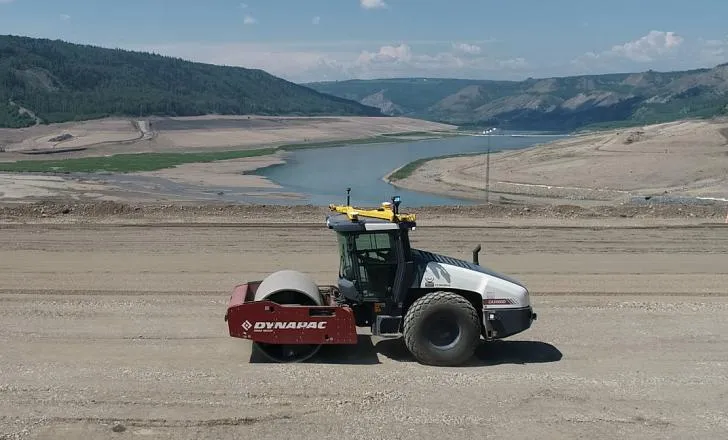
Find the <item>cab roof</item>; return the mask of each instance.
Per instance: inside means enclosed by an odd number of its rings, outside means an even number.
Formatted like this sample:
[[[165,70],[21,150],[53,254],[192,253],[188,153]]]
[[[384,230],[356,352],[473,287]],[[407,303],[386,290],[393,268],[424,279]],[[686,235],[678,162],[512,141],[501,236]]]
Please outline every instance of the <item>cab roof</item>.
[[[359,216],[356,220],[352,220],[345,214],[333,214],[326,217],[326,222],[328,228],[338,232],[357,232],[380,231],[403,229],[414,229],[417,224],[413,221],[406,221],[394,222],[383,219]]]

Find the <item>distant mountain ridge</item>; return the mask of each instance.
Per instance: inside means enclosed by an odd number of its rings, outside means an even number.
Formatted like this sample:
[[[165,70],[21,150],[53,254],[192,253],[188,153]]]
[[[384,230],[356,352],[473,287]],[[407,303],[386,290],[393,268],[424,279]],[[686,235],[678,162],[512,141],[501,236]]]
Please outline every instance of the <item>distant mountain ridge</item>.
[[[321,92],[376,106],[386,114],[419,118],[462,125],[496,125],[505,128],[527,130],[571,130],[592,125],[617,125],[631,123],[656,123],[694,117],[708,117],[728,114],[728,63],[709,69],[669,72],[645,71],[647,72],[530,79],[522,81],[500,81],[428,78],[408,78],[319,82],[303,84]]]
[[[43,123],[97,118],[107,116],[131,116],[150,115],[173,116],[194,116],[208,114],[235,114],[321,116],[325,115],[348,116],[383,116],[378,108],[326,94],[276,77],[261,70],[205,64],[152,54],[74,44],[56,40],[0,35],[0,127],[21,127],[34,124],[35,120],[24,108],[35,114]]]

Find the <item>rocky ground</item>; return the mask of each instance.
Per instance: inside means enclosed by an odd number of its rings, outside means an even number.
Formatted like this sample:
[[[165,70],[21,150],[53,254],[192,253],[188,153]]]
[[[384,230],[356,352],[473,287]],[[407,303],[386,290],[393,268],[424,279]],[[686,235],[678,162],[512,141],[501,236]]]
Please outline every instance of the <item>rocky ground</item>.
[[[10,203],[0,204],[0,223],[81,223],[159,223],[281,223],[290,224],[301,223],[318,224],[331,211],[325,206],[242,205],[215,203],[198,204],[194,203],[164,203],[81,202],[57,200],[32,203]],[[626,224],[639,225],[676,224],[724,224],[728,213],[728,206],[718,205],[631,205],[599,206],[586,208],[573,205],[519,205],[489,204],[470,206],[436,206],[412,209],[402,206],[403,211],[417,214],[419,224],[441,226],[451,225],[472,226],[483,226],[511,223],[544,225],[550,224],[595,225]]]

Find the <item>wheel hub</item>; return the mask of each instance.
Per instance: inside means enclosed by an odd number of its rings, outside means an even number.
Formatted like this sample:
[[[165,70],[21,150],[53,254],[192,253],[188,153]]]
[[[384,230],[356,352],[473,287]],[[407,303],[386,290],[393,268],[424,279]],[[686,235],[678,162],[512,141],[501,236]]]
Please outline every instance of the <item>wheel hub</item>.
[[[438,315],[432,317],[425,331],[427,340],[433,345],[440,349],[448,349],[455,345],[461,337],[461,329],[457,322],[450,317],[446,316]]]

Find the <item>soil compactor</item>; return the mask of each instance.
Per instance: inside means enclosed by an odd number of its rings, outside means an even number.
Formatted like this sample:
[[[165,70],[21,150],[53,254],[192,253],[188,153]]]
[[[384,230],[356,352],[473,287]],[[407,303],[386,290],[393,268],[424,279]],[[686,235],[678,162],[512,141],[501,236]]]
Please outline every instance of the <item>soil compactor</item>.
[[[260,281],[250,281],[234,287],[225,316],[231,337],[251,340],[255,349],[273,362],[301,362],[313,357],[324,344],[358,344],[357,327],[369,327],[373,336],[403,337],[407,348],[419,363],[438,366],[458,366],[468,361],[479,343],[508,337],[529,329],[537,316],[533,312],[528,289],[517,281],[480,265],[478,259],[479,245],[473,252],[473,262],[466,261],[412,248],[408,234],[416,229],[415,214],[399,214],[400,197],[394,197],[377,208],[360,209],[350,206],[348,196],[346,205],[330,205],[331,214],[326,217],[326,226],[337,234],[340,262],[337,285],[317,285],[309,275],[293,270],[276,271]]]

